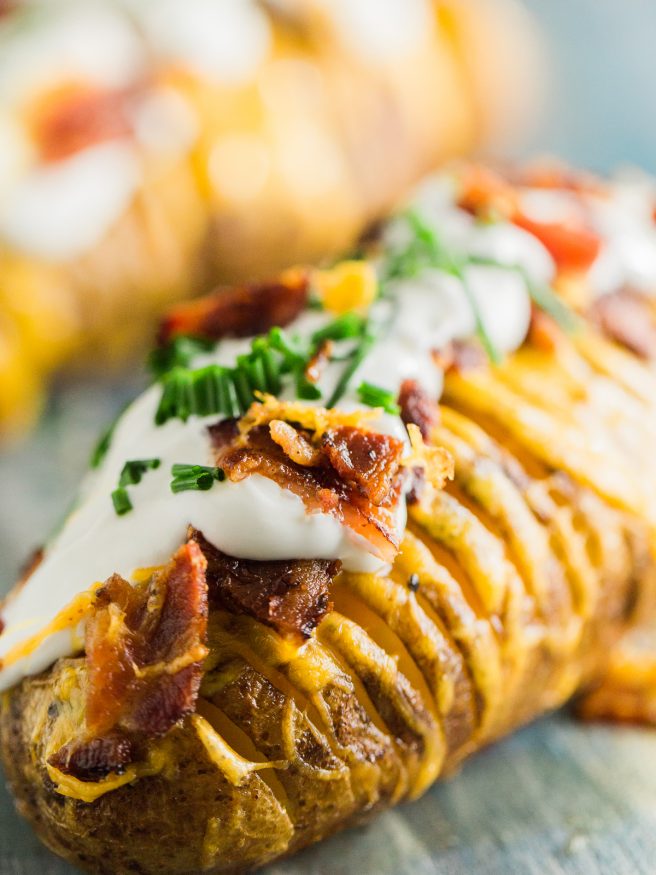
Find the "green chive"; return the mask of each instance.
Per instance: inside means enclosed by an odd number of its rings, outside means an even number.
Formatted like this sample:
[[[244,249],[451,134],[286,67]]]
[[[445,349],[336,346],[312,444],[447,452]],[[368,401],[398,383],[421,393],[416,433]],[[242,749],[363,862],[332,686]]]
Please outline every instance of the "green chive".
[[[153,470],[158,468],[160,464],[160,459],[156,458],[150,459],[127,461],[122,470],[119,480],[119,486],[124,487],[140,483],[144,473],[149,470]]]
[[[326,405],[329,408],[334,407],[343,396],[347,390],[350,382],[355,373],[369,353],[375,342],[375,337],[369,333],[365,333],[355,350],[349,363],[343,372],[333,392]]]
[[[343,314],[312,335],[312,345],[318,347],[324,340],[341,340],[360,337],[366,324],[365,317],[353,312],[348,312]]]
[[[91,468],[98,468],[106,456],[111,444],[115,430],[124,412],[128,405],[126,404],[102,434],[92,452],[89,462]]]
[[[176,367],[188,367],[194,358],[198,355],[212,351],[216,347],[216,342],[205,338],[184,335],[180,335],[172,340],[165,346],[154,350],[149,354],[147,364],[151,373],[157,380]]]
[[[395,415],[400,414],[400,409],[396,401],[394,393],[370,383],[363,381],[358,387],[357,392],[360,402],[370,407],[381,408],[386,412]]]
[[[129,497],[127,490],[120,486],[111,493],[111,497],[116,514],[120,516],[125,514],[132,510],[133,506]]]
[[[173,464],[171,471],[173,478],[170,485],[171,490],[175,493],[186,491],[207,491],[213,486],[214,482],[220,482],[225,480],[225,473],[221,468],[196,465],[180,464]]]

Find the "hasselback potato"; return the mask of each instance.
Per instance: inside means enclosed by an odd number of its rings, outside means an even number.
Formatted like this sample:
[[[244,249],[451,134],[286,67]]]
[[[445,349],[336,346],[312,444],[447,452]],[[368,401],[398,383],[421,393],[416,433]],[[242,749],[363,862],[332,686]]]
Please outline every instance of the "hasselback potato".
[[[5,690],[0,725],[1,756],[19,807],[51,849],[92,872],[228,872],[257,867],[420,793],[493,740],[580,693],[583,713],[648,718],[650,675],[632,670],[626,645],[654,621],[656,375],[630,348],[629,317],[620,343],[617,316],[599,328],[599,303],[580,255],[581,228],[559,226],[557,255],[544,227],[522,228],[512,183],[476,168],[463,168],[428,188],[368,246],[367,258],[342,262],[329,269],[288,271],[274,283],[236,288],[178,308],[161,325],[159,350],[150,360],[158,379],[103,442],[75,513],[3,607],[0,681]],[[574,308],[556,294],[567,265],[569,285],[587,283]],[[554,170],[541,192],[573,192],[573,180]],[[480,220],[494,201],[495,217]]]
[[[516,0],[405,0],[330,2],[319,0],[26,0],[0,9],[0,270],[0,437],[20,432],[35,418],[48,374],[67,365],[123,368],[146,340],[167,303],[210,289],[217,282],[259,278],[297,261],[332,256],[350,246],[363,227],[380,216],[428,169],[515,126],[532,91],[535,38]]]

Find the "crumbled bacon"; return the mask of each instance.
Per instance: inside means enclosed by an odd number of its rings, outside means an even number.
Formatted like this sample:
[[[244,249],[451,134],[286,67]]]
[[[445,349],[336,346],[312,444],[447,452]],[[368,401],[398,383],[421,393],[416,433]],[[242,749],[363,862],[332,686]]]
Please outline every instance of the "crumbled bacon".
[[[460,373],[489,366],[489,360],[479,343],[469,340],[453,340],[444,347],[433,352],[433,359],[436,365],[446,373],[453,371]]]
[[[438,417],[438,409],[436,403],[430,399],[428,395],[418,381],[413,379],[407,379],[402,382],[398,398],[398,402],[401,412],[401,418],[405,424],[414,423],[419,427],[424,440],[428,440],[432,429],[437,423]]]
[[[554,319],[542,310],[534,305],[531,306],[531,316],[528,335],[527,336],[527,343],[535,348],[544,352],[553,352],[557,348],[563,337],[563,331]]]
[[[388,435],[375,432],[364,431],[350,426],[344,426],[330,429],[322,437],[322,449],[333,468],[344,481],[355,484],[359,490],[373,505],[378,506],[383,503],[390,492],[393,480],[398,471],[404,447],[401,441]]]
[[[76,84],[69,84],[43,96],[31,111],[33,137],[42,160],[47,162],[63,160],[88,147],[129,135],[131,127],[126,107],[127,95],[121,91],[106,91]]]
[[[49,759],[49,763],[64,774],[73,776],[82,781],[97,782],[111,774],[122,775],[135,757],[135,746],[133,741],[118,731],[105,737],[93,738],[83,744],[75,743],[68,743]]]
[[[458,207],[476,216],[486,216],[493,215],[506,217],[512,215],[517,209],[517,194],[514,189],[500,173],[482,165],[472,163],[463,166],[460,170],[458,176],[459,193],[458,198]]]
[[[326,560],[259,561],[239,559],[226,555],[208,542],[200,532],[192,530],[189,535],[200,547],[207,561],[207,578],[210,603],[214,607],[224,609],[232,613],[249,615],[274,628],[282,635],[309,637],[329,609],[329,586],[341,567],[340,562]]]
[[[283,420],[273,420],[269,425],[270,434],[275,443],[279,445],[290,459],[300,465],[313,467],[321,463],[322,456],[321,450],[313,446],[308,436]]]
[[[606,336],[635,353],[639,357],[648,360],[656,359],[656,315],[651,301],[647,296],[635,289],[625,287],[617,291],[598,297],[588,312],[589,317]]]
[[[276,281],[253,283],[234,288],[220,288],[205,297],[181,305],[168,314],[161,324],[158,337],[162,346],[179,335],[190,335],[216,340],[226,337],[241,337],[264,333],[274,326],[284,327],[294,320],[306,306],[309,286],[307,273],[299,270],[285,271]]]
[[[206,560],[196,542],[190,542],[180,548],[166,568],[156,572],[147,584],[134,587],[118,575],[112,576],[96,593],[96,609],[87,622],[85,650],[88,681],[85,712],[86,722],[84,735],[70,743],[51,760],[51,764],[64,763],[71,770],[79,766],[79,774],[71,772],[84,781],[84,771],[98,774],[115,770],[117,756],[126,757],[127,742],[136,743],[141,739],[162,736],[194,709],[201,677],[201,663],[207,652],[204,642],[207,620]],[[116,739],[128,740],[119,745]]]
[[[238,432],[232,441],[227,440],[228,429],[221,423],[216,427],[210,428],[217,462],[231,481],[240,481],[255,473],[268,478],[300,497],[310,512],[332,513],[350,528],[370,541],[374,550],[382,557],[389,560],[395,555],[398,545],[394,511],[400,498],[404,477],[399,465],[403,449],[403,443],[387,436],[361,431],[359,436],[347,426],[330,428],[324,432],[320,446],[322,453],[321,464],[310,467],[293,460],[272,438],[268,425],[255,425],[243,434]]]
[[[317,383],[330,360],[334,346],[334,342],[329,339],[325,339],[320,345],[308,363],[305,369],[305,377],[312,383]]]

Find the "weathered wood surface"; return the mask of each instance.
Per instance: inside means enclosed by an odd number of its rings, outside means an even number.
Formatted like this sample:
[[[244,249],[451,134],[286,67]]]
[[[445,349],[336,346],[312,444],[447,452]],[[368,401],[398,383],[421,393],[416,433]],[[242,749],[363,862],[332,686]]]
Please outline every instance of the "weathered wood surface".
[[[345,833],[266,871],[266,875],[468,875],[652,875],[656,872],[656,732],[600,726],[579,726],[564,715],[544,720],[478,756],[454,779],[436,787],[421,800],[388,813],[369,826]],[[0,458],[0,593],[13,577],[20,561],[54,524],[70,501],[96,432],[111,415],[111,402],[95,389],[66,397],[65,406],[53,409],[45,425],[26,446]],[[0,875],[70,875],[75,871],[44,849],[16,813],[7,792],[0,786]]]
[[[283,863],[267,868],[266,875],[498,875],[652,875],[656,870],[656,734],[638,730],[578,726],[564,716],[545,720],[478,756],[455,779],[435,787],[423,799],[383,815],[371,825],[344,833]],[[16,815],[5,791],[0,794],[0,872],[5,875],[70,875],[75,871],[42,848],[25,823]]]

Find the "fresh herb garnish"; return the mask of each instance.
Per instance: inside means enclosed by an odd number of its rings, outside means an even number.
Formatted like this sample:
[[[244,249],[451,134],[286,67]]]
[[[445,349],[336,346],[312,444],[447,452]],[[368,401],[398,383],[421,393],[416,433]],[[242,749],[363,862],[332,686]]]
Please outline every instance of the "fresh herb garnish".
[[[151,459],[133,460],[126,462],[121,472],[119,479],[119,487],[112,492],[111,497],[117,515],[123,515],[132,510],[133,506],[126,487],[138,484],[140,483],[144,474],[149,470],[157,469],[160,465],[160,460],[156,458]]]
[[[534,279],[522,265],[504,263],[492,258],[473,255],[470,259],[472,264],[495,267],[508,270],[515,270],[522,276],[531,299],[537,307],[548,315],[566,332],[573,333],[579,326],[579,320],[575,314],[548,284]]]
[[[118,488],[111,493],[111,497],[116,514],[120,516],[125,514],[132,510],[133,506],[126,489],[124,488]]]
[[[350,382],[355,373],[371,350],[374,344],[376,339],[373,333],[366,331],[360,339],[353,352],[348,363],[338,381],[326,405],[329,408],[334,407],[344,395],[348,388]]]
[[[162,377],[162,394],[155,418],[156,425],[162,425],[173,417],[185,421],[192,415],[205,416],[217,413],[231,418],[245,413],[259,392],[278,395],[282,387],[282,376],[293,372],[296,379],[302,382],[301,373],[305,365],[305,357],[293,347],[280,328],[273,328],[267,336],[255,338],[251,343],[251,352],[238,356],[234,368],[213,364],[194,370],[177,366]]]
[[[122,470],[119,480],[119,486],[123,487],[140,483],[143,476],[147,471],[157,469],[160,465],[160,459],[156,458],[151,459],[135,460],[127,461]]]
[[[405,247],[392,251],[382,265],[382,282],[414,277],[427,269],[438,269],[455,277],[460,281],[473,313],[475,322],[476,334],[488,357],[494,363],[500,363],[501,357],[487,330],[476,298],[467,281],[466,270],[469,260],[448,250],[435,232],[416,211],[410,210],[402,215],[412,232],[412,236]]]
[[[398,415],[400,411],[394,393],[385,389],[365,381],[362,381],[358,387],[357,392],[360,402],[370,407],[381,408],[386,412],[394,415]]]
[[[165,346],[152,350],[148,357],[147,362],[148,367],[153,376],[158,379],[177,367],[188,367],[194,358],[201,354],[210,352],[216,347],[216,342],[205,338],[186,335],[181,335],[176,337]]]
[[[109,450],[113,436],[119,421],[127,405],[123,405],[121,410],[107,428],[103,432],[100,437],[92,452],[89,460],[89,464],[92,469],[96,469],[101,465]]]
[[[94,448],[89,461],[90,467],[94,469],[98,468],[108,453],[111,442],[118,420],[118,417],[105,429]]]
[[[338,341],[348,339],[357,338],[361,336],[364,330],[366,323],[366,319],[361,315],[350,311],[341,315],[324,327],[316,331],[312,336],[312,342],[315,347],[320,346],[324,341],[329,340]]]
[[[170,485],[172,492],[177,493],[190,490],[197,491],[207,491],[213,486],[215,482],[220,482],[225,480],[225,473],[220,467],[209,467],[197,465],[181,464],[173,464],[171,471],[173,478]]]

